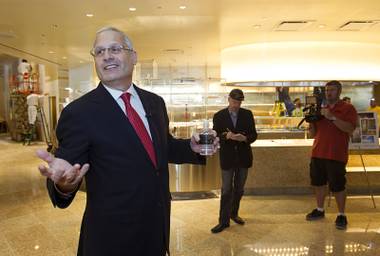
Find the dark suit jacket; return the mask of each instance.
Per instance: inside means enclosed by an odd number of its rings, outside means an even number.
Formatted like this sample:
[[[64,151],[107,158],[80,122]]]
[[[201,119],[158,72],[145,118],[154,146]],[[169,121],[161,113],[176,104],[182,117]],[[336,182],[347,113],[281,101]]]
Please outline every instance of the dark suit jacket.
[[[220,140],[220,165],[223,170],[227,170],[233,168],[248,168],[252,166],[253,157],[250,144],[254,142],[257,138],[257,134],[254,120],[252,112],[246,109],[240,108],[238,114],[236,127],[233,126],[233,123],[229,113],[228,108],[226,108],[219,111],[214,115],[213,122],[213,128],[217,133]],[[235,133],[240,133],[247,136],[247,142],[240,142],[232,140],[227,140],[225,136],[229,130]]]
[[[85,177],[87,192],[87,201],[81,228],[78,255],[89,256],[160,255],[169,248],[170,200],[168,169],[168,163],[205,163],[205,159],[192,152],[189,144],[190,140],[175,139],[169,133],[168,126],[169,122],[164,101],[161,97],[136,87],[138,93],[147,115],[158,163],[156,170],[130,123],[122,110],[103,85],[99,84],[97,88],[71,103],[62,111],[56,132],[59,142],[59,146],[55,155],[68,161],[72,164],[78,163],[82,164],[89,163],[91,167]],[[53,182],[48,178],[48,188],[50,197],[54,205],[63,208],[68,207],[76,194],[67,198],[63,197],[55,190]]]

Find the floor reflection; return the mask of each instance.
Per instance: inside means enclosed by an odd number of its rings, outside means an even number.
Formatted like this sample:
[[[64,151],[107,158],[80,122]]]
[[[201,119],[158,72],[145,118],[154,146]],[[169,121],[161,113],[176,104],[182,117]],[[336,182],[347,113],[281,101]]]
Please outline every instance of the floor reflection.
[[[347,200],[348,229],[344,231],[336,230],[334,224],[337,210],[334,206],[326,208],[326,219],[314,222],[305,222],[305,214],[314,207],[314,199],[309,195],[304,196],[258,196],[244,197],[241,204],[241,215],[246,221],[246,225],[240,226],[233,223],[224,231],[218,234],[211,234],[210,230],[218,221],[219,199],[174,201],[172,205],[171,240],[171,256],[297,256],[352,255],[371,256],[380,255],[380,215],[378,210],[373,208],[370,197],[352,197]],[[45,256],[74,256],[76,252],[80,224],[85,202],[85,193],[79,192],[76,199],[68,209],[62,210],[53,208],[48,198],[45,188],[45,180],[39,175],[36,166],[41,162],[33,156],[36,148],[45,148],[45,144],[25,146],[0,137],[0,256],[28,256],[32,255]],[[379,203],[379,196],[374,199]]]
[[[266,248],[259,245],[251,244],[247,245],[243,245],[244,249],[240,252],[239,251],[238,255],[253,255],[274,256],[303,256],[308,255],[309,248],[307,247],[302,246],[290,247],[286,247],[286,245],[282,246],[281,245],[269,247]]]
[[[251,244],[243,246],[243,249],[235,254],[230,254],[228,255],[252,256],[250,255],[271,256],[296,256],[319,255],[324,256],[331,255],[363,255],[363,253],[368,252],[372,249],[372,244],[344,243],[340,244],[327,244],[319,250],[317,247],[312,245],[308,246],[297,246],[291,247],[284,245],[283,246],[279,245],[278,246],[274,245],[270,247],[263,247],[259,245]]]

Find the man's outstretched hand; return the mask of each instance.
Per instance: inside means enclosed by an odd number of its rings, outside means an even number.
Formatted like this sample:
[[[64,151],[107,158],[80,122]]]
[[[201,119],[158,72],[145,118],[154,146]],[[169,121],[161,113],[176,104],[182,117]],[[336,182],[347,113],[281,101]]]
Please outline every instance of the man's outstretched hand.
[[[84,164],[82,167],[78,164],[71,165],[70,163],[63,159],[55,157],[48,152],[44,150],[37,150],[36,153],[37,156],[48,164],[48,167],[42,164],[38,166],[40,173],[44,176],[51,179],[55,184],[60,191],[61,192],[66,193],[73,192],[81,181],[83,177],[89,169],[89,164]]]

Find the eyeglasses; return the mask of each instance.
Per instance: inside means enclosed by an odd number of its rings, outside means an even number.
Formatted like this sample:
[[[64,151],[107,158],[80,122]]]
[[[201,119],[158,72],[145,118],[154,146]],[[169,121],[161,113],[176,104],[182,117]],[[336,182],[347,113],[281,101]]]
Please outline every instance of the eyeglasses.
[[[103,56],[106,51],[108,50],[110,54],[117,55],[119,54],[123,51],[121,50],[131,51],[129,52],[134,52],[134,50],[132,49],[130,49],[122,45],[112,45],[109,47],[105,47],[107,48],[102,47],[98,47],[91,50],[90,53],[91,55],[95,57],[99,57]]]

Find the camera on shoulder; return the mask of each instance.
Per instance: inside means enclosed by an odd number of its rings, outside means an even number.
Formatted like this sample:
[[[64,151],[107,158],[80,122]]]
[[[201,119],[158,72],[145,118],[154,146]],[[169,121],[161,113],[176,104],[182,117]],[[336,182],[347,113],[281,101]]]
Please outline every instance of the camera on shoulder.
[[[317,122],[318,121],[324,118],[324,117],[321,113],[321,101],[318,100],[318,97],[313,95],[314,96],[306,96],[305,101],[305,108],[303,108],[304,116],[304,117],[300,122],[297,127],[299,128],[302,124],[305,121],[309,123]]]
[[[317,96],[306,96],[305,101],[306,101],[305,108],[303,108],[304,115],[305,117],[305,121],[309,123],[315,122],[321,120],[323,117],[323,115],[321,115],[321,104],[318,100]]]

